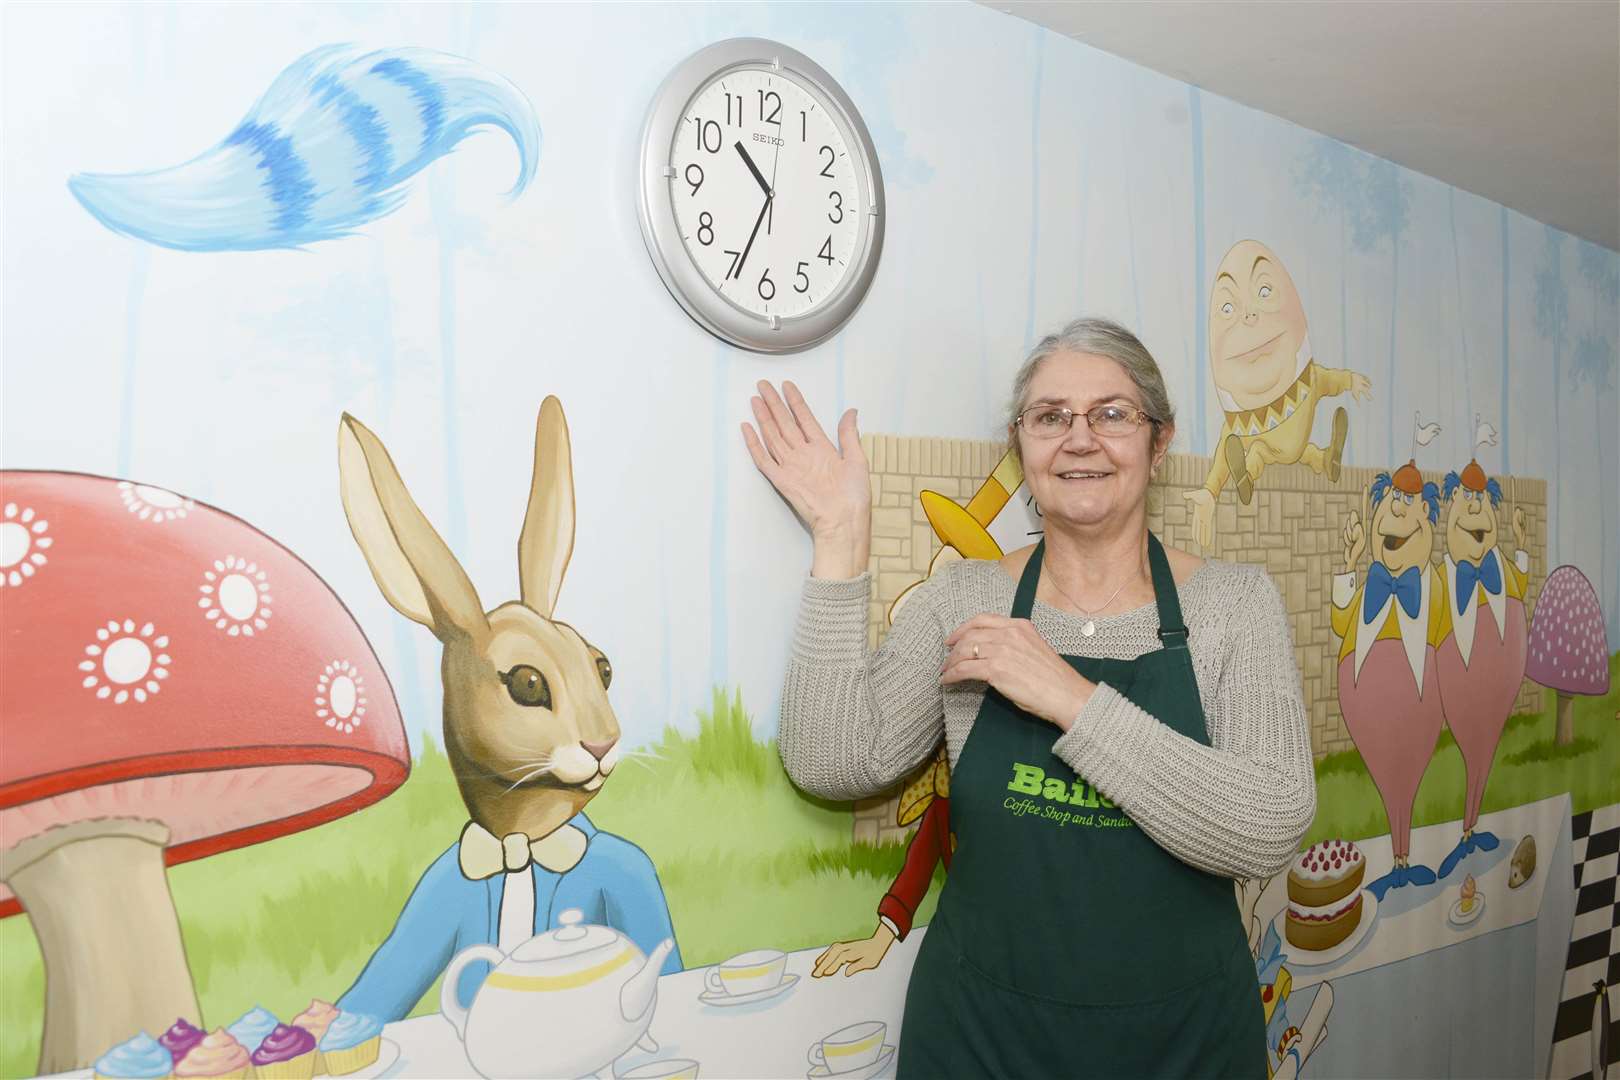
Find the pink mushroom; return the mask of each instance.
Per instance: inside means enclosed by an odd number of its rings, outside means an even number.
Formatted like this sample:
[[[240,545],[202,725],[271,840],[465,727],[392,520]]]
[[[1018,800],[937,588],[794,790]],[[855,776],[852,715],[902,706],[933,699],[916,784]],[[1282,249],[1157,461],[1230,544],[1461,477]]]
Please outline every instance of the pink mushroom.
[[[58,472],[0,471],[0,829],[0,918],[26,909],[39,941],[47,980],[40,1072],[76,1069],[140,1030],[163,1031],[179,1017],[202,1023],[164,867],[277,837],[336,819],[382,798],[403,783],[410,767],[406,739],[388,679],[357,624],[332,590],[297,556],[236,517],[166,490],[108,478]]]
[[[1554,569],[1546,580],[1536,605],[1529,634],[1526,676],[1557,693],[1555,744],[1566,745],[1573,742],[1572,695],[1604,695],[1609,690],[1608,649],[1605,623],[1596,591],[1581,571],[1569,564]]]

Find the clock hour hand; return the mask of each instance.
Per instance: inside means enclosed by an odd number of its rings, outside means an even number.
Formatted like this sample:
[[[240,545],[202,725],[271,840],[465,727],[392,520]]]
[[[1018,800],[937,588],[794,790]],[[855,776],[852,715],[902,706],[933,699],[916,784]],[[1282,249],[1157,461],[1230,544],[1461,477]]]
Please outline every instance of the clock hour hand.
[[[749,170],[767,197],[770,198],[773,194],[771,186],[767,181],[740,140],[734,143],[735,148],[742,157]]]

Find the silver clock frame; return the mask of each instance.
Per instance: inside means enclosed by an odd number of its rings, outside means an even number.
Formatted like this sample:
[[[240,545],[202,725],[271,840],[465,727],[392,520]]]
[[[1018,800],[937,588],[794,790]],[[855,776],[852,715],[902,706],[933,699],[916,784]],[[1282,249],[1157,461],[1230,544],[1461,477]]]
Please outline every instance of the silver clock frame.
[[[677,65],[655,93],[642,131],[638,175],[638,214],[644,243],[665,286],[692,318],[715,336],[747,350],[775,354],[802,351],[830,338],[854,314],[866,296],[880,260],[884,230],[884,195],[880,166],[871,136],[852,100],[825,70],[799,51],[768,39],[734,38],[702,48]],[[856,175],[864,190],[852,268],[835,293],[812,311],[798,316],[757,315],[736,305],[717,292],[686,251],[674,213],[673,198],[676,175],[671,158],[676,132],[694,95],[715,78],[731,70],[782,71],[807,84],[826,100],[832,121],[854,152]]]

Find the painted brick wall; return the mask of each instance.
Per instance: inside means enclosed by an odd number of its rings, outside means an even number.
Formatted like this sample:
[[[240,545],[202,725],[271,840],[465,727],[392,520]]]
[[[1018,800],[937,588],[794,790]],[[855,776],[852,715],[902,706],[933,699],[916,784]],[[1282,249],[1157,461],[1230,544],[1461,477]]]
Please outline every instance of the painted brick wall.
[[[1264,565],[1277,584],[1288,612],[1316,757],[1354,748],[1336,704],[1338,640],[1329,624],[1332,575],[1342,571],[1344,514],[1362,507],[1363,495],[1380,469],[1344,468],[1339,484],[1332,484],[1302,465],[1268,467],[1248,505],[1240,505],[1230,490],[1217,502],[1214,558]],[[924,575],[938,544],[916,497],[922,489],[935,490],[965,504],[1001,458],[1005,444],[996,441],[898,437],[878,434],[862,437],[870,463],[874,510],[871,570],[876,585],[869,613],[869,638],[875,649],[886,628],[885,611],[904,588]],[[1203,484],[1211,460],[1205,457],[1171,453],[1149,493],[1149,526],[1167,544],[1198,552],[1192,537],[1192,511],[1181,495]],[[1546,576],[1546,482],[1538,479],[1502,477],[1501,533],[1511,551],[1511,509],[1516,504],[1525,508],[1531,567],[1529,598],[1532,610]],[[897,793],[857,804],[854,836],[869,843],[903,838],[911,831],[894,825]],[[1540,709],[1542,688],[1525,680],[1515,711]],[[1424,470],[1424,478],[1441,486],[1446,470],[1466,463],[1459,462],[1438,471]],[[1444,555],[1443,505],[1435,558]],[[1356,580],[1362,580],[1370,555],[1363,555]]]

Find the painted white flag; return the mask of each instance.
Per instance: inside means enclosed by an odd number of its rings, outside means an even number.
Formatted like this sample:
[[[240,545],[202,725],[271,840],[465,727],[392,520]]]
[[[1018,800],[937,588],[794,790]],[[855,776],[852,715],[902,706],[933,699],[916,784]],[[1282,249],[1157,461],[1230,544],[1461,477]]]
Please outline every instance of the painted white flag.
[[[1418,446],[1427,446],[1442,430],[1441,426],[1437,423],[1432,422],[1426,425],[1422,422],[1420,413],[1415,413],[1416,423],[1415,440]]]
[[[1497,432],[1489,422],[1482,421],[1478,413],[1475,417],[1476,425],[1476,432],[1474,440],[1475,447],[1484,446],[1497,446]]]

